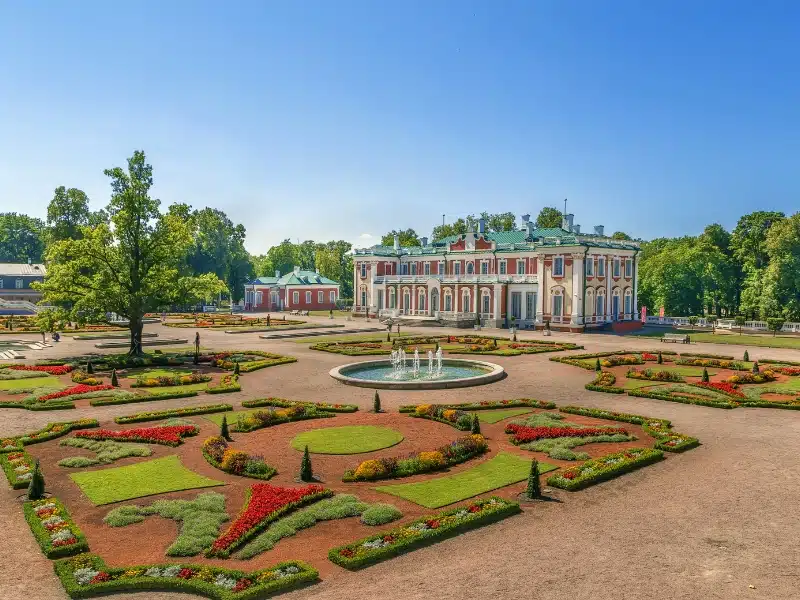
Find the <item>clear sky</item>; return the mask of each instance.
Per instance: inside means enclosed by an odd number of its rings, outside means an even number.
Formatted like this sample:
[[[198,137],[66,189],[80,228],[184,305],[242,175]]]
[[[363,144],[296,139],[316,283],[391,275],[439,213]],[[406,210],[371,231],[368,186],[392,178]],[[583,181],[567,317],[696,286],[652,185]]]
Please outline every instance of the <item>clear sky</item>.
[[[389,229],[413,227],[423,236],[437,223],[484,210],[535,214],[545,205],[563,206],[564,197],[584,230],[596,224],[646,238],[697,232],[714,220],[731,229],[740,214],[766,208],[794,212],[800,208],[800,3],[792,1],[684,0],[421,1],[341,0],[204,2],[169,0],[61,2],[0,0],[0,209],[43,217],[55,186],[80,187],[98,209],[108,201],[109,185],[101,170],[124,163],[135,149],[144,149],[155,170],[155,194],[164,202],[219,207],[248,228],[248,249],[258,254],[282,239],[345,239],[366,246]]]

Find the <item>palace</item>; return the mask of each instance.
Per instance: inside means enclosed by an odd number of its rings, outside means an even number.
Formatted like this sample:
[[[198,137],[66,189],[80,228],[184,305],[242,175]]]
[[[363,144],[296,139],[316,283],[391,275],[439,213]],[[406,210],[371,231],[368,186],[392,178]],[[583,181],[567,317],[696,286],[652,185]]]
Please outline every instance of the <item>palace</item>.
[[[421,246],[401,247],[396,236],[393,247],[380,245],[354,251],[354,311],[363,314],[404,318],[462,326],[479,324],[490,327],[543,328],[548,321],[553,329],[580,331],[613,323],[615,328],[636,327],[638,323],[637,306],[638,243],[605,237],[603,225],[595,227],[593,234],[581,234],[579,225],[573,225],[573,214],[564,216],[561,228],[537,229],[528,215],[523,215],[525,229],[505,232],[486,232],[484,220],[479,221],[478,231],[450,237],[431,243],[423,237]]]

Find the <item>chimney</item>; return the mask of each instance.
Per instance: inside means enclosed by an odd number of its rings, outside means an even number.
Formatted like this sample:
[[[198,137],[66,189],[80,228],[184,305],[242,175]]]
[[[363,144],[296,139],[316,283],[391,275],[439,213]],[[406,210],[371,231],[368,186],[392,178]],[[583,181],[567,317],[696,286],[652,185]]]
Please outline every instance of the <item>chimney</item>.
[[[527,230],[527,234],[528,238],[533,239],[533,236],[532,236],[535,225],[535,223],[529,220],[526,222]]]
[[[426,237],[422,237],[421,240],[421,244],[423,247],[427,247],[428,245],[428,238]]]
[[[574,234],[579,234],[581,233],[580,228],[581,227],[579,224],[575,224],[577,225],[574,225],[572,230]]]
[[[275,276],[276,278],[280,278],[281,277],[281,273],[280,270],[275,270]]]
[[[523,214],[522,216],[521,214],[522,221],[527,224],[530,220],[530,214]]]
[[[598,225],[594,227],[594,233],[599,236],[604,236],[604,226],[602,225]]]
[[[399,235],[395,234],[394,237],[394,241],[393,246],[395,251],[399,251],[400,249]]]
[[[572,214],[564,214],[562,221],[562,229],[564,229],[571,232],[572,231],[574,215]]]
[[[295,275],[298,275],[300,272],[300,266],[294,266],[293,271]]]
[[[485,232],[485,227],[486,223],[484,218],[480,218],[478,222],[478,233],[480,234],[484,234]]]

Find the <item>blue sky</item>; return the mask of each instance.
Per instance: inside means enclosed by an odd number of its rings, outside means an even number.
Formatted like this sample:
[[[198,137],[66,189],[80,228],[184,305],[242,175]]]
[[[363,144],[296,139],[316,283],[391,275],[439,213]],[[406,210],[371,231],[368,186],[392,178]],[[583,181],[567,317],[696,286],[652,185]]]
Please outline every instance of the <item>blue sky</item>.
[[[282,239],[344,239],[365,245],[392,228],[414,227],[423,236],[437,223],[484,210],[536,214],[544,205],[562,206],[564,197],[584,230],[596,224],[647,238],[697,232],[714,220],[731,229],[741,214],[759,209],[797,211],[800,158],[800,2],[722,0],[651,2],[640,0],[517,2],[372,1],[236,2],[23,2],[0,0],[0,211],[17,211],[43,217],[55,186],[79,187],[88,193],[94,207],[104,206],[110,190],[102,169],[122,164],[134,149],[144,149],[155,170],[155,194],[164,201],[221,208],[248,228],[248,249],[258,254]]]

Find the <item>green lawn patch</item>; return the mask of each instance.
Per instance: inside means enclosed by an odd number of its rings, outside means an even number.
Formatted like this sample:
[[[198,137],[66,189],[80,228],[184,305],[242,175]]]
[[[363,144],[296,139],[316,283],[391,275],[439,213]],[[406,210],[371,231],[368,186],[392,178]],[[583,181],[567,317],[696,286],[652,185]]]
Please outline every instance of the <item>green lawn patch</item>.
[[[128,378],[145,378],[172,377],[180,375],[187,375],[191,374],[191,370],[180,368],[150,368],[152,369],[133,370],[128,370],[124,376]]]
[[[698,342],[720,344],[729,344],[753,346],[760,347],[783,348],[800,349],[800,337],[792,336],[774,336],[767,334],[762,335],[756,334],[745,334],[739,335],[738,333],[726,334],[714,334],[710,332],[694,332],[689,329],[681,329],[679,333],[689,335],[692,342]],[[663,337],[663,332],[657,331],[651,333],[643,334],[647,337]]]
[[[771,383],[769,386],[771,390],[782,390],[790,392],[800,392],[800,377],[791,377],[788,381],[776,383]]]
[[[215,414],[209,414],[202,416],[206,419],[214,423],[218,426],[221,426],[223,417],[225,417],[229,426],[237,422],[239,417],[246,417],[258,412],[268,410],[265,408],[257,408],[259,409],[245,410],[240,410],[231,412]]]
[[[624,389],[633,389],[650,388],[654,388],[659,387],[657,382],[647,380],[627,379],[621,387]]]
[[[474,411],[471,413],[477,415],[480,421],[490,424],[496,423],[507,418],[517,416],[531,412],[530,408],[514,408],[510,409],[490,410]]]
[[[667,371],[672,372],[684,377],[692,376],[701,377],[703,373],[703,367],[687,366],[673,366],[655,365],[651,367],[647,367],[655,371]],[[709,376],[717,373],[717,369],[708,369]]]
[[[192,384],[171,386],[161,386],[149,388],[138,388],[141,390],[146,390],[150,393],[157,394],[162,394],[176,392],[202,391],[207,389],[209,384],[208,382],[201,382]]]
[[[224,485],[224,483],[197,474],[183,466],[176,454],[127,466],[70,474],[70,477],[95,505],[100,505],[168,492]]]
[[[63,387],[64,384],[55,376],[48,376],[44,377],[38,377],[18,379],[0,380],[0,390],[11,390],[28,389],[50,387],[54,388]]]
[[[401,442],[404,438],[400,432],[386,427],[368,426],[342,426],[317,429],[301,433],[291,441],[292,448],[302,452],[307,444],[311,453],[326,454],[353,454],[369,452],[393,446]]]
[[[501,452],[491,459],[475,467],[457,474],[438,478],[423,482],[380,486],[375,490],[403,498],[427,508],[438,508],[525,480],[529,476],[531,461],[513,454]],[[554,471],[557,467],[548,463],[539,462],[539,473]]]

